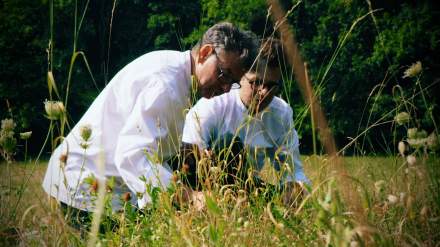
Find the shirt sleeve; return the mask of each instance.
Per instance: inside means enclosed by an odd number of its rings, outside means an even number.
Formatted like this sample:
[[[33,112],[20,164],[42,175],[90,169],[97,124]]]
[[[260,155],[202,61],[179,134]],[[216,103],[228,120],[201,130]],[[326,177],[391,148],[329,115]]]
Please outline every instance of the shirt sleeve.
[[[216,122],[217,116],[215,113],[214,105],[211,101],[203,98],[198,101],[196,105],[187,113],[182,137],[182,142],[190,144],[195,144],[199,146],[199,148],[204,149],[208,148],[208,147],[212,133],[216,130]]]
[[[290,170],[292,171],[287,174],[284,178],[282,182],[295,182],[293,181],[300,182],[310,184],[311,182],[307,177],[304,172],[302,163],[300,158],[299,143],[298,135],[293,125],[293,120],[292,118],[293,114],[291,108],[289,108],[289,111],[284,115],[288,118],[284,121],[288,124],[288,129],[286,130],[286,134],[281,148],[290,156],[291,164]]]
[[[168,167],[161,159],[159,145],[160,139],[167,136],[166,121],[164,109],[168,108],[170,101],[165,89],[160,86],[154,86],[143,89],[137,97],[135,104],[118,137],[115,154],[115,164],[121,176],[132,191],[144,195],[138,197],[138,204],[141,209],[151,201],[149,193],[146,193],[146,184],[155,187],[165,188],[170,184],[172,173]]]

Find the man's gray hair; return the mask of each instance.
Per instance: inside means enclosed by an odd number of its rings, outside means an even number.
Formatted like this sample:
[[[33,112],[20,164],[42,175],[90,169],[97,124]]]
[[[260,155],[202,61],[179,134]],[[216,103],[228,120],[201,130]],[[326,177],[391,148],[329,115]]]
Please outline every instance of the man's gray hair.
[[[231,23],[227,22],[221,22],[214,25],[207,30],[204,34],[200,40],[193,49],[198,49],[206,44],[210,44],[217,48],[223,49],[227,52],[235,52],[239,54],[241,64],[247,70],[251,67],[256,57],[258,46],[258,41],[255,35],[251,32],[242,30],[235,26]]]

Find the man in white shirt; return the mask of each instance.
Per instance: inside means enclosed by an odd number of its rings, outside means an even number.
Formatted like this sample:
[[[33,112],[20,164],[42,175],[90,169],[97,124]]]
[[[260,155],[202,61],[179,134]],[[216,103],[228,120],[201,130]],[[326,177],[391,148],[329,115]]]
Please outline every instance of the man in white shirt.
[[[62,205],[86,212],[94,209],[93,194],[96,189],[96,179],[104,180],[112,184],[113,196],[112,204],[114,212],[122,207],[121,195],[130,192],[130,196],[125,198],[141,208],[152,201],[146,188],[158,187],[164,189],[171,183],[172,171],[165,161],[178,151],[183,128],[185,112],[190,105],[192,89],[207,98],[229,91],[233,83],[239,80],[249,68],[255,58],[256,50],[256,42],[252,34],[238,29],[230,23],[225,22],[214,25],[207,30],[197,45],[190,51],[157,51],[148,53],[138,58],[119,71],[94,101],[81,119],[52,154],[44,180],[43,187],[48,194],[60,201]],[[99,170],[100,165],[104,171],[103,177]]]
[[[228,93],[209,99],[201,99],[189,112],[186,117],[182,140],[186,148],[204,150],[199,157],[203,157],[203,153],[213,153],[217,156],[222,156],[219,160],[226,159],[224,154],[229,149],[232,158],[226,158],[228,164],[219,165],[222,170],[230,174],[236,180],[232,183],[246,185],[247,176],[249,167],[244,166],[237,168],[242,165],[243,160],[254,169],[253,173],[257,179],[265,176],[259,173],[265,165],[270,164],[279,176],[276,184],[288,191],[304,183],[310,183],[303,170],[300,158],[298,137],[293,125],[292,109],[285,101],[276,96],[282,86],[279,64],[282,52],[279,40],[275,39],[267,39],[262,44],[256,66],[243,76],[240,82],[241,89],[233,89]],[[189,155],[187,150],[183,172],[187,174],[186,178],[193,187],[197,168],[194,156]],[[246,151],[242,153],[237,151],[241,146]],[[265,180],[274,180],[272,176]],[[228,185],[231,181],[227,179]]]

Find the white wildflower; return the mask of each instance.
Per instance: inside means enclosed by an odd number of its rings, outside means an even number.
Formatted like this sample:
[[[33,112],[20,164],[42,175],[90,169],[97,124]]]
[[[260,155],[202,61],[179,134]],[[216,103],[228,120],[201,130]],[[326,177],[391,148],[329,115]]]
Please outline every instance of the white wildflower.
[[[422,65],[420,61],[416,61],[418,62],[412,64],[404,73],[404,76],[401,78],[408,78],[415,77],[419,74],[421,73],[422,69]]]
[[[1,129],[5,131],[9,131],[13,130],[16,126],[16,125],[13,120],[14,119],[3,119],[1,122]]]
[[[24,140],[26,140],[30,138],[32,134],[32,131],[27,131],[29,132],[24,132],[20,133],[20,138]]]

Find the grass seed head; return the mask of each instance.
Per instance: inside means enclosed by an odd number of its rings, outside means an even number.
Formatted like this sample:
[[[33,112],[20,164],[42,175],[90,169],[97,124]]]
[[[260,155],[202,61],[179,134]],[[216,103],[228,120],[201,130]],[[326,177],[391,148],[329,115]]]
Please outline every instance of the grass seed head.
[[[418,62],[412,64],[406,71],[405,69],[404,76],[401,78],[410,78],[415,77],[421,73],[422,71],[422,65],[420,61],[416,61]]]

